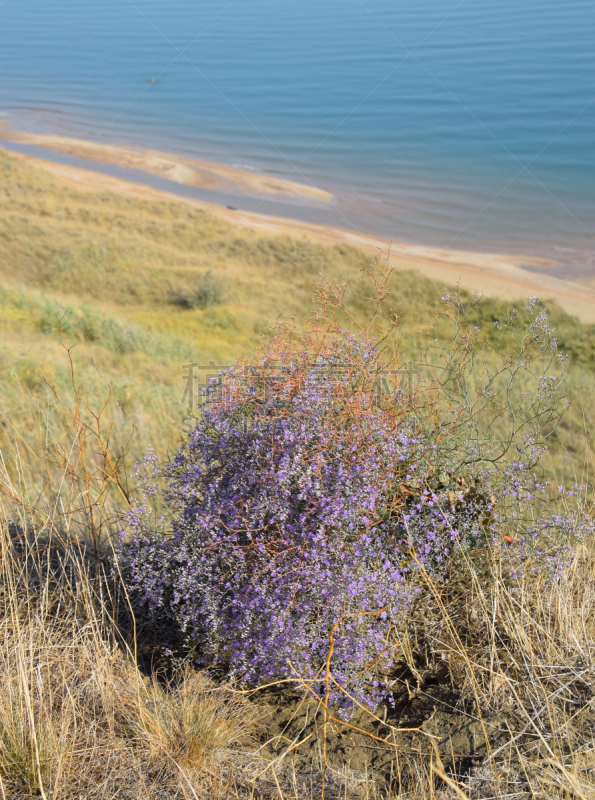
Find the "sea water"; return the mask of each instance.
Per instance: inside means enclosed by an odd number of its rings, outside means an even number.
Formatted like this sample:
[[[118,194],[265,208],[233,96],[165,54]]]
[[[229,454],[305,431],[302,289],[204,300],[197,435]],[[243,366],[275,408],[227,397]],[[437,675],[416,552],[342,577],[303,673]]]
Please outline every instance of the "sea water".
[[[566,277],[595,275],[595,0],[272,0],[0,0],[0,119],[9,120],[15,128],[160,149],[274,174],[327,189],[336,197],[330,209],[308,208],[309,215],[346,228],[439,247],[542,255],[563,262]],[[302,217],[307,212],[290,203],[284,214]]]

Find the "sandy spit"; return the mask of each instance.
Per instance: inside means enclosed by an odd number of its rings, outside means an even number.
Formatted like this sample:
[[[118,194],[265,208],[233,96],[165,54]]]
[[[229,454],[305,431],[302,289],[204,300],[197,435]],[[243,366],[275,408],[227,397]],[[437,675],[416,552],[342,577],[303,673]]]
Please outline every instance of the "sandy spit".
[[[125,168],[137,168],[154,175],[196,188],[227,192],[239,189],[249,195],[271,194],[292,197],[304,197],[327,203],[333,199],[333,194],[319,188],[263,174],[150,150],[139,150],[126,146],[102,144],[50,134],[38,134],[10,129],[8,121],[0,121],[0,139],[28,145],[36,145],[68,155],[98,162],[112,164]]]

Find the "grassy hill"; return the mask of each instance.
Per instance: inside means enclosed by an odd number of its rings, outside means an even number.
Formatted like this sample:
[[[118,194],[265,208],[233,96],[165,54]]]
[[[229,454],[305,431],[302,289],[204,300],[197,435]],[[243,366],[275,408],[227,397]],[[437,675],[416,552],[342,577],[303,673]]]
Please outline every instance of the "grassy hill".
[[[181,201],[149,201],[108,193],[82,192],[0,149],[0,546],[11,557],[0,559],[0,629],[5,645],[0,655],[0,786],[5,797],[59,796],[69,798],[321,797],[344,797],[426,798],[514,796],[552,797],[567,794],[592,797],[595,572],[592,552],[583,551],[561,581],[530,575],[518,582],[497,571],[515,549],[498,542],[494,570],[470,558],[441,585],[431,583],[406,627],[398,670],[402,693],[388,719],[359,708],[353,729],[322,723],[317,702],[273,686],[268,694],[241,693],[235,684],[212,685],[199,671],[172,668],[170,646],[186,656],[170,618],[150,618],[129,600],[107,548],[121,529],[131,467],[152,446],[159,456],[173,452],[181,440],[182,365],[193,361],[226,364],[252,355],[275,317],[303,319],[312,309],[312,293],[321,273],[331,280],[349,277],[348,301],[356,318],[365,314],[368,301],[359,277],[370,256],[350,246],[329,247],[237,227]],[[548,303],[549,320],[559,344],[573,358],[564,383],[571,406],[560,426],[548,432],[550,477],[583,483],[593,476],[589,441],[595,426],[595,330]],[[443,285],[395,266],[390,297],[399,314],[402,360],[415,360],[434,329],[447,338],[452,330],[442,312]],[[490,299],[474,304],[464,291],[468,325],[493,345],[512,304]],[[474,766],[488,752],[503,754],[494,767]],[[300,752],[283,759],[301,738]],[[523,317],[525,299],[513,304]]]
[[[56,394],[67,404],[75,401],[68,351],[72,354],[79,394],[96,409],[111,395],[105,418],[113,423],[112,444],[128,450],[128,462],[140,458],[150,444],[160,453],[172,452],[180,438],[179,425],[183,415],[181,365],[190,361],[226,364],[239,357],[250,357],[262,340],[262,333],[276,316],[303,318],[312,308],[312,290],[321,274],[331,279],[351,278],[350,296],[356,313],[366,305],[358,277],[370,256],[350,246],[325,246],[284,236],[267,236],[244,227],[237,227],[182,201],[149,201],[106,192],[83,192],[6,152],[0,150],[0,413],[0,446],[7,459],[17,446],[21,455],[34,469],[36,455],[48,436],[62,436],[62,423],[55,410]],[[556,329],[560,348],[573,356],[566,384],[572,406],[562,426],[551,434],[552,468],[565,477],[582,481],[590,461],[588,442],[595,420],[591,399],[595,385],[595,326],[584,324],[548,303],[550,322]],[[444,286],[417,274],[397,271],[393,276],[392,301],[400,313],[403,358],[415,358],[439,309]],[[504,318],[511,304],[486,299],[473,309],[468,320],[492,335],[494,321]]]

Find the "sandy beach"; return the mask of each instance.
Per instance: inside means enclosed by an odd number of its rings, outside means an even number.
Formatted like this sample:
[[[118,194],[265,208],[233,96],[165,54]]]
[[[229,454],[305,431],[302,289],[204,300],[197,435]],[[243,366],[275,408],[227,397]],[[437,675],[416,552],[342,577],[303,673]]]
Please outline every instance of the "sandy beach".
[[[458,283],[464,288],[507,300],[517,300],[532,296],[556,300],[563,309],[587,322],[595,322],[595,279],[563,280],[550,275],[559,262],[535,257],[439,249],[389,240],[380,237],[302,221],[237,210],[164,191],[153,187],[112,176],[99,171],[102,163],[132,166],[154,175],[158,174],[182,184],[214,189],[228,186],[232,182],[246,192],[291,194],[327,202],[332,196],[322,190],[249,172],[151,151],[137,151],[127,146],[97,145],[80,140],[54,136],[42,136],[2,129],[0,138],[16,142],[34,144],[97,162],[98,171],[71,166],[21,153],[10,153],[85,192],[108,191],[141,198],[184,202],[206,210],[234,224],[277,234],[285,234],[330,245],[349,244],[375,254],[390,250],[392,262],[401,269],[410,269],[450,285]],[[539,267],[547,268],[548,274],[540,274]],[[531,266],[533,271],[523,270],[522,265]]]

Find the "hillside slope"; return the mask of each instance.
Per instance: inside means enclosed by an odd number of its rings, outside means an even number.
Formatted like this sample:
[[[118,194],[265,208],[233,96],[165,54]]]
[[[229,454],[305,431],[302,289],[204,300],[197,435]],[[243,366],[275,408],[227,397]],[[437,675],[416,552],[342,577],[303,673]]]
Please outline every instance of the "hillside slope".
[[[53,413],[54,390],[65,403],[74,401],[69,350],[75,364],[75,381],[82,396],[95,408],[111,393],[112,401],[105,414],[114,423],[113,442],[129,450],[129,461],[139,458],[150,444],[160,453],[172,452],[180,438],[182,367],[187,362],[229,364],[236,358],[249,358],[262,341],[262,333],[276,317],[301,319],[310,312],[313,287],[321,274],[336,281],[343,275],[353,280],[349,291],[356,311],[366,303],[359,284],[360,270],[368,264],[371,256],[349,245],[328,246],[282,235],[268,235],[224,220],[181,201],[149,200],[107,192],[84,192],[6,152],[0,150],[0,412],[0,445],[6,454],[17,444],[33,454]],[[595,423],[591,400],[595,386],[595,326],[582,323],[548,302],[551,323],[556,327],[559,345],[573,357],[566,388],[573,405],[562,426],[550,436],[556,471],[582,482],[589,459],[588,439]],[[395,272],[391,299],[401,316],[403,358],[415,358],[445,292],[441,284],[411,272]],[[512,304],[490,299],[475,307],[469,320],[489,332]]]

